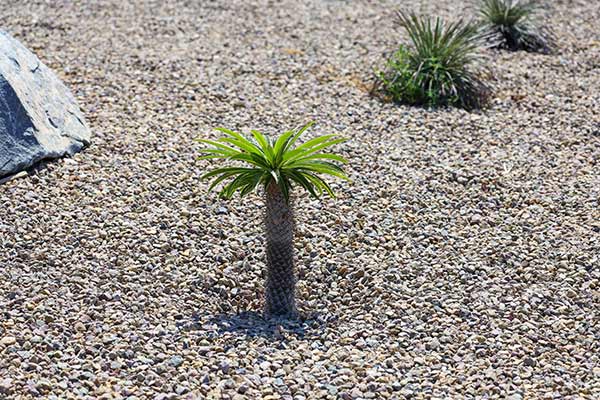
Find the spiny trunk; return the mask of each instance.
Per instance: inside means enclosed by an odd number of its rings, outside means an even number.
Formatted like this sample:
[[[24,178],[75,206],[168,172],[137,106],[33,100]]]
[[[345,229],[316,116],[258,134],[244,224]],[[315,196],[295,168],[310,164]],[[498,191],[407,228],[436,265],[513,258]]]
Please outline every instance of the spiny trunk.
[[[293,238],[294,222],[292,208],[285,198],[278,185],[273,182],[266,189],[266,208],[265,221],[267,245],[267,275],[265,291],[265,313],[266,317],[273,316],[297,317],[297,310],[295,302],[295,294],[296,280],[294,264],[294,255]]]

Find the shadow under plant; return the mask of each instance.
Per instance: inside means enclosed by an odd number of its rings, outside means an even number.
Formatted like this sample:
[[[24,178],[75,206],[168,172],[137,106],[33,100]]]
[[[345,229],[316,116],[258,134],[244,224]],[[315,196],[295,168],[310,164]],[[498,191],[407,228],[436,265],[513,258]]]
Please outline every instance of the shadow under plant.
[[[207,338],[222,337],[227,334],[246,337],[262,337],[272,341],[284,342],[292,338],[301,339],[320,338],[327,328],[332,328],[337,322],[338,318],[332,314],[314,313],[296,318],[265,318],[260,312],[246,311],[235,314],[229,314],[223,313],[214,315],[204,320],[197,314],[192,315],[190,319],[182,321],[177,324],[179,328],[185,331],[199,331]]]

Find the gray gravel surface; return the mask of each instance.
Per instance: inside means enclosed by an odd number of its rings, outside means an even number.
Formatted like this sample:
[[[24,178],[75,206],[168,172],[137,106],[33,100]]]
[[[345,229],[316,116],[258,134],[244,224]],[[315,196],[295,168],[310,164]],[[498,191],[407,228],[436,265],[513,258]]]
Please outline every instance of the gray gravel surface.
[[[0,398],[174,399],[179,398],[236,399],[600,399],[600,34],[597,28],[600,3],[592,0],[555,1],[543,11],[558,37],[559,53],[552,55],[484,51],[496,94],[489,111],[470,113],[459,110],[427,110],[381,103],[366,94],[374,66],[405,37],[392,26],[392,10],[400,4],[450,17],[467,14],[467,2],[365,1],[23,1],[7,0],[0,2],[0,23],[54,69],[75,93],[95,133],[93,146],[72,158],[44,164],[28,175],[0,185]],[[260,197],[222,202],[198,179],[209,163],[195,161],[195,136],[216,137],[211,127],[254,128],[273,134],[313,119],[318,124],[311,134],[337,132],[351,139],[338,148],[350,161],[351,184],[335,182],[339,198],[318,203],[300,194],[297,199],[300,308],[307,314],[304,322],[260,320],[263,259]]]

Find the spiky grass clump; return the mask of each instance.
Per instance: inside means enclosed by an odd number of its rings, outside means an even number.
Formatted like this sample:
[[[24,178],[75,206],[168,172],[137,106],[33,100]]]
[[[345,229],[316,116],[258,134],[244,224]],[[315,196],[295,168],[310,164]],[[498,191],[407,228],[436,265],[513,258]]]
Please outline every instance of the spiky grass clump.
[[[496,47],[505,48],[511,50],[522,50],[535,52],[548,53],[552,52],[556,46],[554,37],[550,29],[542,26],[537,26],[534,22],[535,14],[539,7],[539,3],[534,0],[480,0],[479,8],[479,12],[484,22],[497,37]]]
[[[411,42],[411,47],[401,46],[388,61],[385,70],[377,72],[380,87],[393,101],[413,105],[422,105],[436,107],[449,105],[469,109],[480,108],[486,104],[489,96],[490,90],[477,74],[468,68],[477,57],[477,48],[483,43],[484,38],[478,25],[461,21],[446,23],[439,18],[423,17],[398,11],[398,24],[407,31]]]

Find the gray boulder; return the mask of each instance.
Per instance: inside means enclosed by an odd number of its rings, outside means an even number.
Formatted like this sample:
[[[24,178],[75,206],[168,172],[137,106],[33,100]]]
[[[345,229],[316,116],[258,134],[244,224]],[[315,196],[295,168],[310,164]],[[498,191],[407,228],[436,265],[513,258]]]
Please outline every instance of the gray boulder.
[[[12,174],[29,167],[43,159],[60,157],[74,154],[90,143],[91,133],[79,108],[72,94],[53,72],[42,63],[36,56],[7,33],[0,30],[0,177]]]

